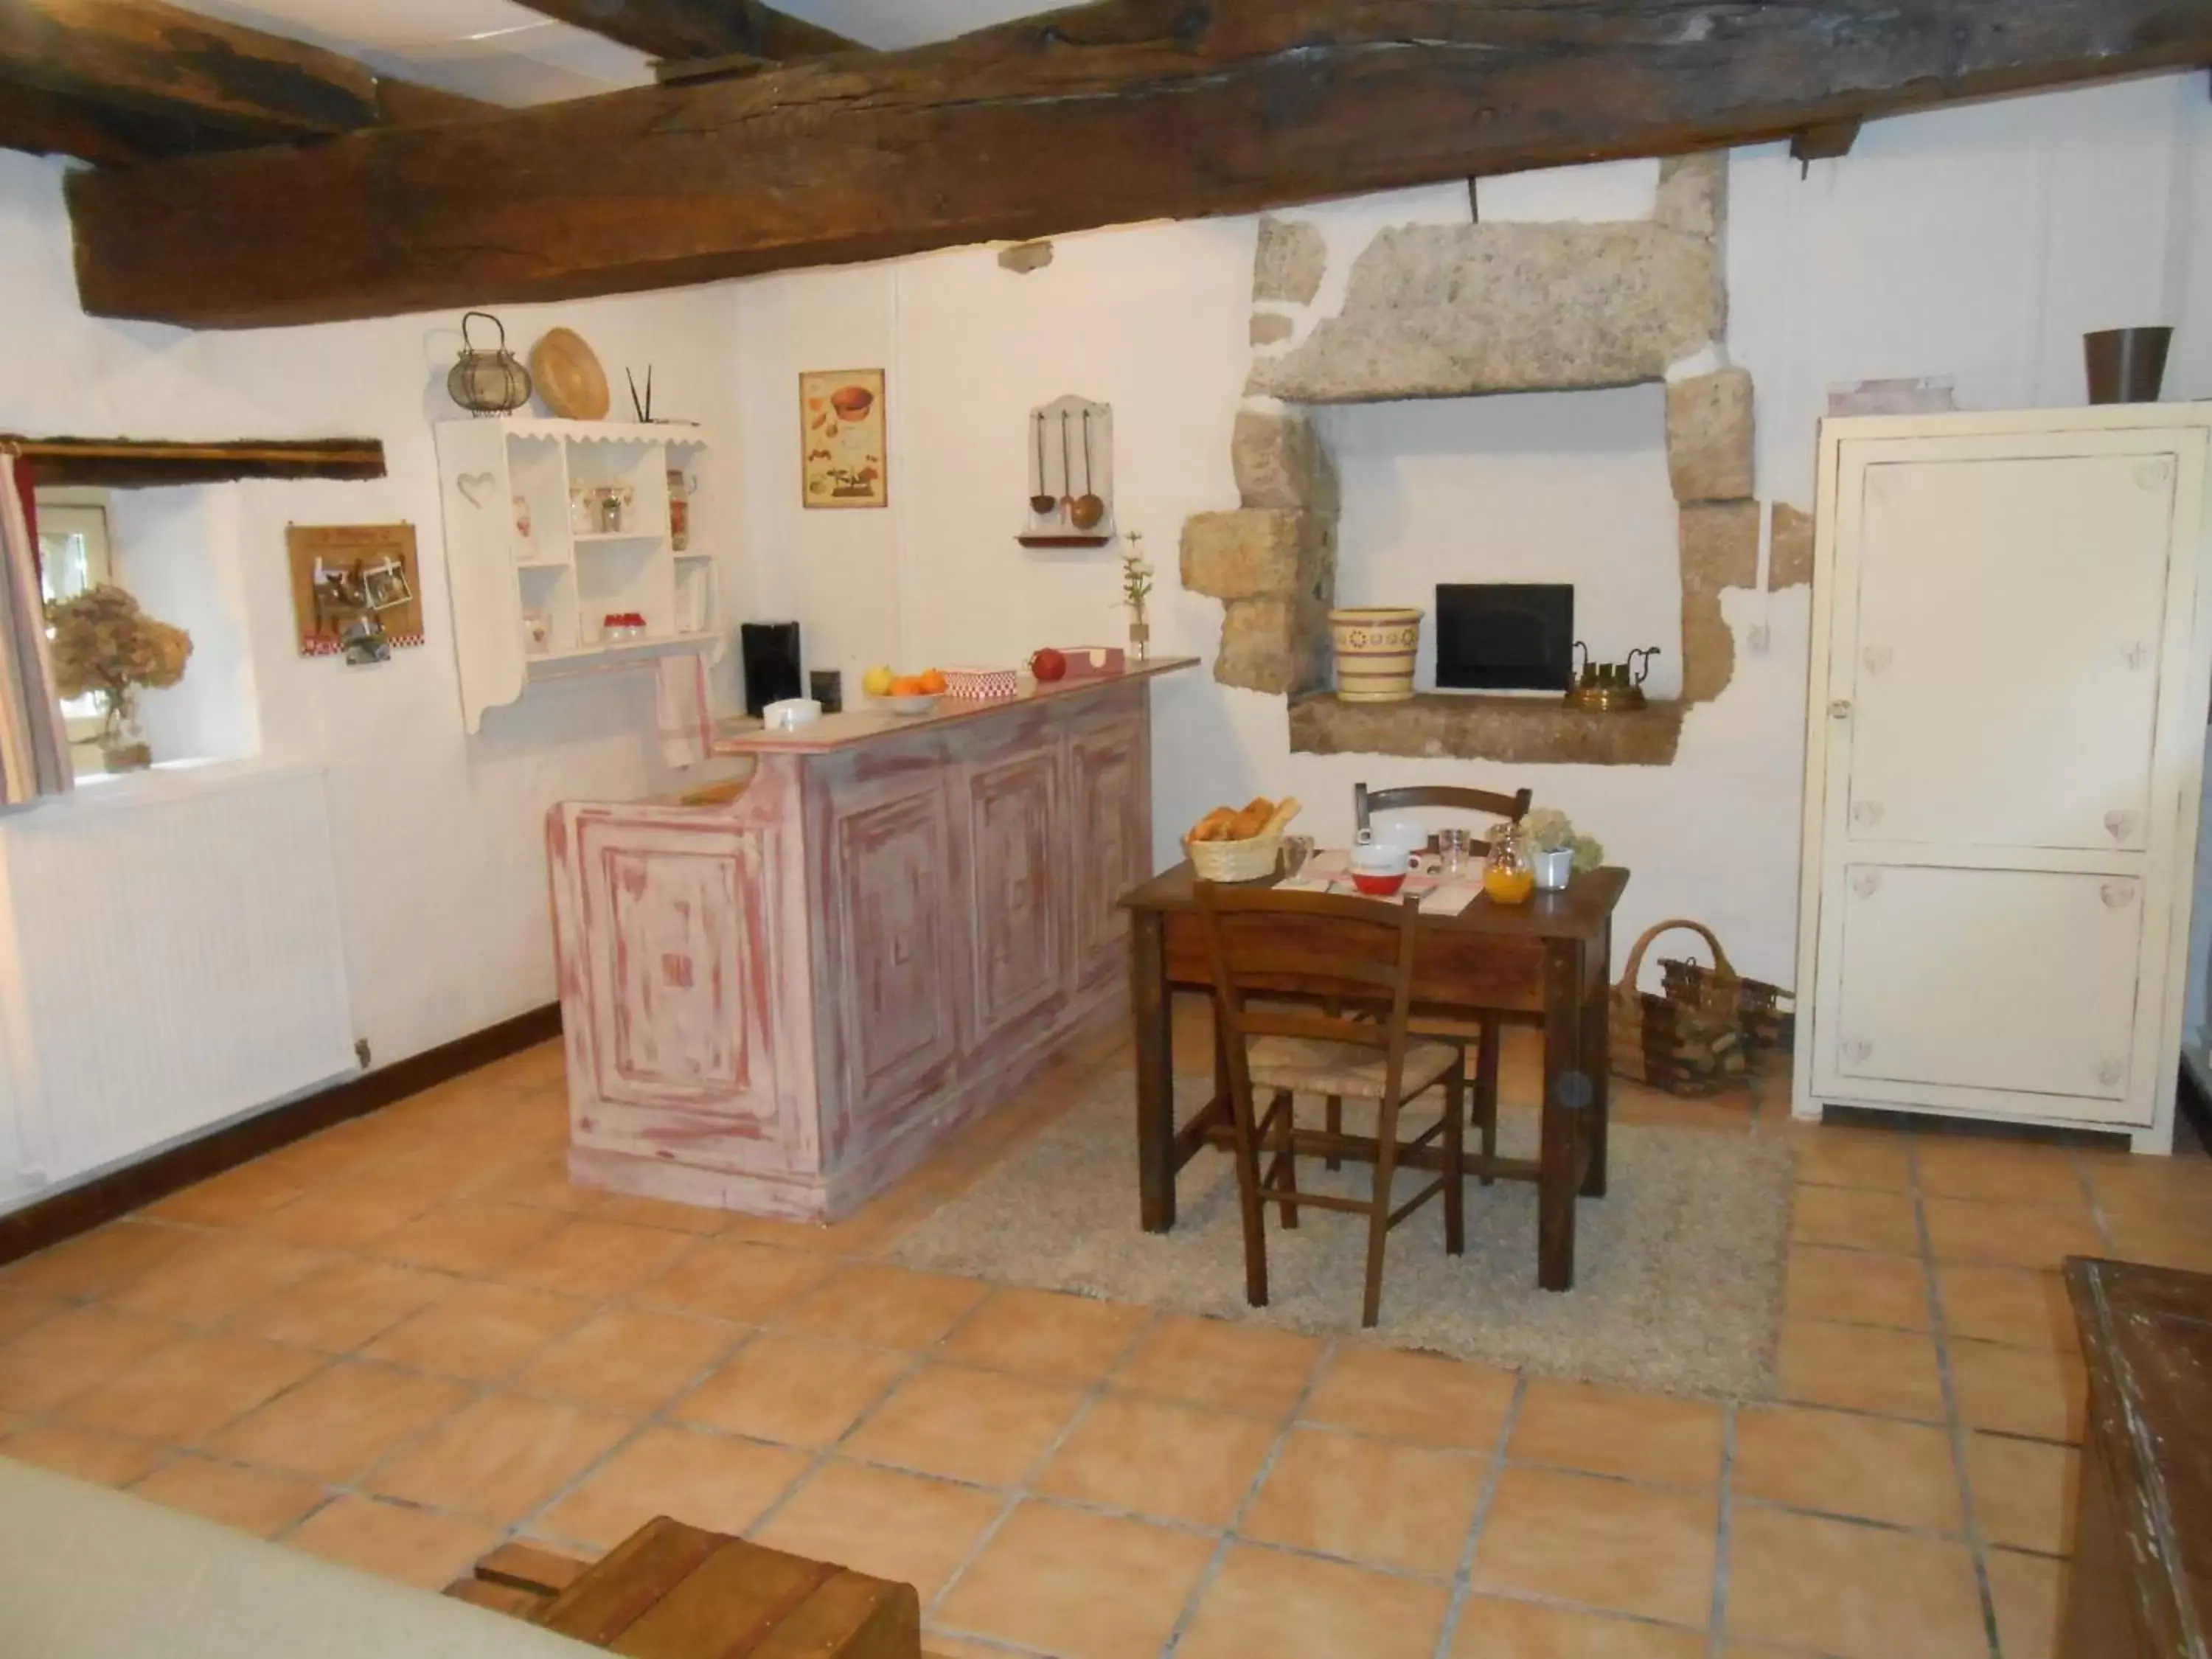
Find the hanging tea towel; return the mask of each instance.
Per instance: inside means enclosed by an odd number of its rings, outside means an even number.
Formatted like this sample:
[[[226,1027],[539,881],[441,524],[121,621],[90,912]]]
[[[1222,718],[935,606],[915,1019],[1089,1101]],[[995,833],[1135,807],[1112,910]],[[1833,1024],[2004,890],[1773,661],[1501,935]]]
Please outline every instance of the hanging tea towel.
[[[714,729],[708,683],[707,659],[703,653],[683,653],[659,659],[655,679],[656,725],[663,763],[678,770],[704,762],[709,752]]]

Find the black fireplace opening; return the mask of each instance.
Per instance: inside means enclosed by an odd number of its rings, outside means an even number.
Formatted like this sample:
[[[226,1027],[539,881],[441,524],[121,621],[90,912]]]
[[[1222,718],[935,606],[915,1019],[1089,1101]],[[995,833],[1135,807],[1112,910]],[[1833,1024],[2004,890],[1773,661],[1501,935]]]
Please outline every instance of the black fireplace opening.
[[[1574,628],[1572,585],[1553,584],[1439,584],[1437,590],[1437,685],[1439,690],[1565,691],[1571,688]]]

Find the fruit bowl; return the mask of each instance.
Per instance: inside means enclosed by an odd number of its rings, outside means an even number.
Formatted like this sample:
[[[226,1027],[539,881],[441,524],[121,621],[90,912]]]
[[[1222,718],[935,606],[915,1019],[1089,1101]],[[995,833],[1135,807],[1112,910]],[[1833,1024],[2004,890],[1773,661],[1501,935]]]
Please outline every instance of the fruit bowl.
[[[896,714],[903,716],[919,716],[932,713],[939,702],[938,694],[918,694],[915,695],[885,696],[879,699]]]

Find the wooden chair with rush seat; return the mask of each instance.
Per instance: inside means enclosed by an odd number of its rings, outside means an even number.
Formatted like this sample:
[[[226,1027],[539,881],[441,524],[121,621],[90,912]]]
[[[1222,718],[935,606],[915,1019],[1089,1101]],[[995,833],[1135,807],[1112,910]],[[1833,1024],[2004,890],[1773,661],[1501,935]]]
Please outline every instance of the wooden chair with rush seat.
[[[1494,1159],[1498,1148],[1498,1073],[1502,1022],[1499,1015],[1486,1012],[1472,1020],[1415,1013],[1411,1028],[1418,1036],[1476,1050],[1472,1109],[1484,1160]],[[1457,786],[1413,786],[1372,791],[1363,782],[1354,786],[1355,829],[1368,830],[1372,815],[1432,806],[1520,823],[1533,804],[1533,792],[1525,787],[1510,795]],[[1333,1100],[1328,1103],[1328,1127],[1335,1130],[1340,1124],[1341,1103]],[[1486,858],[1491,848],[1486,839],[1470,837],[1470,855]],[[1486,1172],[1480,1179],[1486,1187],[1495,1179]]]
[[[1378,1323],[1387,1234],[1439,1193],[1443,1195],[1447,1252],[1463,1254],[1466,1100],[1465,1052],[1455,1043],[1418,1040],[1409,1034],[1410,996],[1421,918],[1415,898],[1397,905],[1364,898],[1238,888],[1200,881],[1194,891],[1215,988],[1219,1053],[1230,1097],[1245,1251],[1248,1302],[1257,1307],[1267,1303],[1265,1205],[1279,1206],[1285,1228],[1295,1228],[1306,1205],[1366,1215],[1370,1223],[1362,1325]],[[1295,1162],[1303,1150],[1375,1164],[1373,1193],[1368,1200],[1299,1189]],[[1443,1138],[1443,1173],[1402,1204],[1392,1205],[1394,1177],[1401,1158]],[[1406,1101],[1441,1082],[1446,1093],[1439,1121],[1403,1143],[1397,1139],[1401,1108]],[[1338,1107],[1325,1135],[1296,1129],[1294,1099],[1297,1093],[1325,1095]],[[1377,1130],[1372,1137],[1343,1133],[1340,1103],[1346,1097],[1374,1103]],[[1255,1105],[1260,1091],[1273,1096],[1263,1116]],[[1263,1146],[1273,1152],[1263,1171]]]

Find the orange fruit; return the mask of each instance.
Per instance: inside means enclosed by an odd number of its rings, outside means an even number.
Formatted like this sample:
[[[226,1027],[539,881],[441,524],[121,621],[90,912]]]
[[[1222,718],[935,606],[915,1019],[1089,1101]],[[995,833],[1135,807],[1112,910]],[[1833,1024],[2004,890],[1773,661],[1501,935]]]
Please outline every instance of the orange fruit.
[[[915,677],[900,676],[893,678],[890,689],[889,695],[895,697],[915,696],[926,694],[926,688],[922,680]]]
[[[944,693],[947,688],[947,683],[944,675],[937,669],[933,667],[923,673],[918,679],[923,692],[933,695]]]

